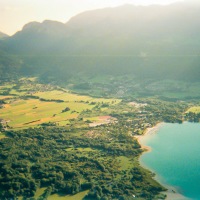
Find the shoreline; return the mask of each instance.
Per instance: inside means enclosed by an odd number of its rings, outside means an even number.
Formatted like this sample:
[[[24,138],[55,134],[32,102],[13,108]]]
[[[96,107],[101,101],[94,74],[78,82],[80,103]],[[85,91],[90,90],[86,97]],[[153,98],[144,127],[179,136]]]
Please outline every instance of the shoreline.
[[[142,140],[144,140],[151,135],[156,133],[159,129],[164,123],[165,122],[158,122],[154,127],[148,128],[146,129],[142,135],[134,136],[137,140],[141,147],[144,151],[141,155],[144,153],[151,152],[152,148],[149,146],[144,145],[144,144]],[[188,200],[190,199],[184,196],[180,193],[178,191],[175,187],[163,184],[160,180],[156,174],[155,175],[155,180],[165,187],[168,190],[160,193],[167,195],[166,200]],[[147,169],[151,171],[151,169],[150,169],[146,166],[140,162],[140,157],[139,159],[139,163],[142,167]]]
[[[144,152],[149,152],[153,149],[149,146],[144,145],[142,141],[140,141],[146,138],[146,137],[153,134],[159,130],[157,129],[161,128],[159,127],[165,123],[162,122],[157,123],[155,126],[154,126],[150,128],[145,129],[144,133],[141,135],[133,136],[137,139],[138,143],[142,146],[140,147],[146,151]]]

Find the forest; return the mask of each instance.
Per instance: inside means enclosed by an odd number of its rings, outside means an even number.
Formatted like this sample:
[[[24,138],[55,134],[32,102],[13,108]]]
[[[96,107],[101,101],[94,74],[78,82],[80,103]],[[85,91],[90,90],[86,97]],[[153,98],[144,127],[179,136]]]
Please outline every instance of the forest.
[[[6,199],[15,198],[22,196],[26,199],[34,196],[38,188],[46,188],[45,193],[38,199],[46,199],[48,195],[56,193],[69,194],[73,195],[81,191],[88,190],[90,191],[84,199],[116,199],[130,197],[134,194],[142,198],[151,199],[165,189],[151,179],[151,173],[141,168],[135,160],[142,151],[136,140],[125,134],[115,133],[115,138],[113,134],[99,135],[95,138],[88,138],[85,135],[88,130],[81,131],[80,136],[77,136],[76,130],[70,131],[64,128],[54,127],[43,127],[41,128],[32,128],[20,131],[6,131],[6,138],[0,141],[1,145],[0,155],[1,161],[0,165],[1,183],[1,199]],[[122,170],[118,158],[126,158],[132,162],[128,168]],[[97,127],[95,131],[99,131]]]

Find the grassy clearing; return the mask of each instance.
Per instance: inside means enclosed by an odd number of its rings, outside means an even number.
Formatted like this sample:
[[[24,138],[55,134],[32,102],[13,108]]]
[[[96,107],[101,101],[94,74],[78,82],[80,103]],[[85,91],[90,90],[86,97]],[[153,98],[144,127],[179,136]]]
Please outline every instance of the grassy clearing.
[[[119,164],[120,168],[120,170],[127,170],[133,167],[133,161],[129,160],[131,159],[124,156],[120,156],[116,158],[116,160]]]
[[[6,137],[5,134],[4,134],[0,132],[0,140]]]
[[[197,107],[192,107],[188,110],[186,111],[188,112],[192,112],[197,114],[200,113],[200,106],[195,106]]]
[[[68,148],[66,149],[67,153],[81,157],[86,157],[90,158],[94,156],[94,155],[98,156],[98,152],[99,154],[98,150],[95,150],[91,148]]]
[[[48,197],[48,200],[82,200],[89,191],[87,190],[82,192],[81,192],[75,195],[69,196],[70,195],[66,195],[68,196],[60,194],[59,196],[59,194],[55,194]]]
[[[96,151],[94,149],[90,148],[75,148],[77,149],[71,148],[69,148],[65,151],[76,151],[83,152],[87,152]]]
[[[34,198],[36,199],[40,197],[44,192],[46,189],[47,188],[39,188],[36,192]]]

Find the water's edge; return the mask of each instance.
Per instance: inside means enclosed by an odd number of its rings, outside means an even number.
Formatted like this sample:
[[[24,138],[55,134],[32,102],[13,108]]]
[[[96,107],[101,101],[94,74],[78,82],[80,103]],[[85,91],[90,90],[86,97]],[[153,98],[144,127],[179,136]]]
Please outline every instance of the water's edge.
[[[140,155],[139,162],[142,167],[151,171],[154,171],[151,169],[142,162],[140,158],[141,158],[142,154],[143,154],[151,152],[152,148],[153,147],[147,146],[146,146],[144,141],[153,134],[156,134],[161,127],[166,123],[163,122],[159,122],[161,123],[155,124],[157,125],[151,128],[148,128],[146,129],[144,134],[140,136],[135,136],[136,139],[137,137],[138,142],[145,151]],[[154,179],[166,188],[168,190],[165,192],[161,192],[166,195],[168,195],[167,196],[166,200],[190,200],[190,199],[182,195],[178,190],[178,189],[172,186],[165,184],[163,180],[155,173],[155,175]]]

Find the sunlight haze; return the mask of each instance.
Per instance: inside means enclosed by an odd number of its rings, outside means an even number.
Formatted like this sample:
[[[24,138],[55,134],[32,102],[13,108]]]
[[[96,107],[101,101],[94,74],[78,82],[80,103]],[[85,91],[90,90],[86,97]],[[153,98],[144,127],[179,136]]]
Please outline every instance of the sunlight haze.
[[[21,30],[24,25],[32,21],[37,21],[41,22],[46,19],[54,20],[63,22],[67,22],[71,17],[81,12],[88,10],[96,9],[106,7],[112,7],[121,5],[126,4],[147,5],[154,4],[168,4],[176,2],[181,0],[105,0],[62,0],[33,0],[35,1],[27,0],[0,0],[0,31],[10,35],[14,34],[16,31]]]

